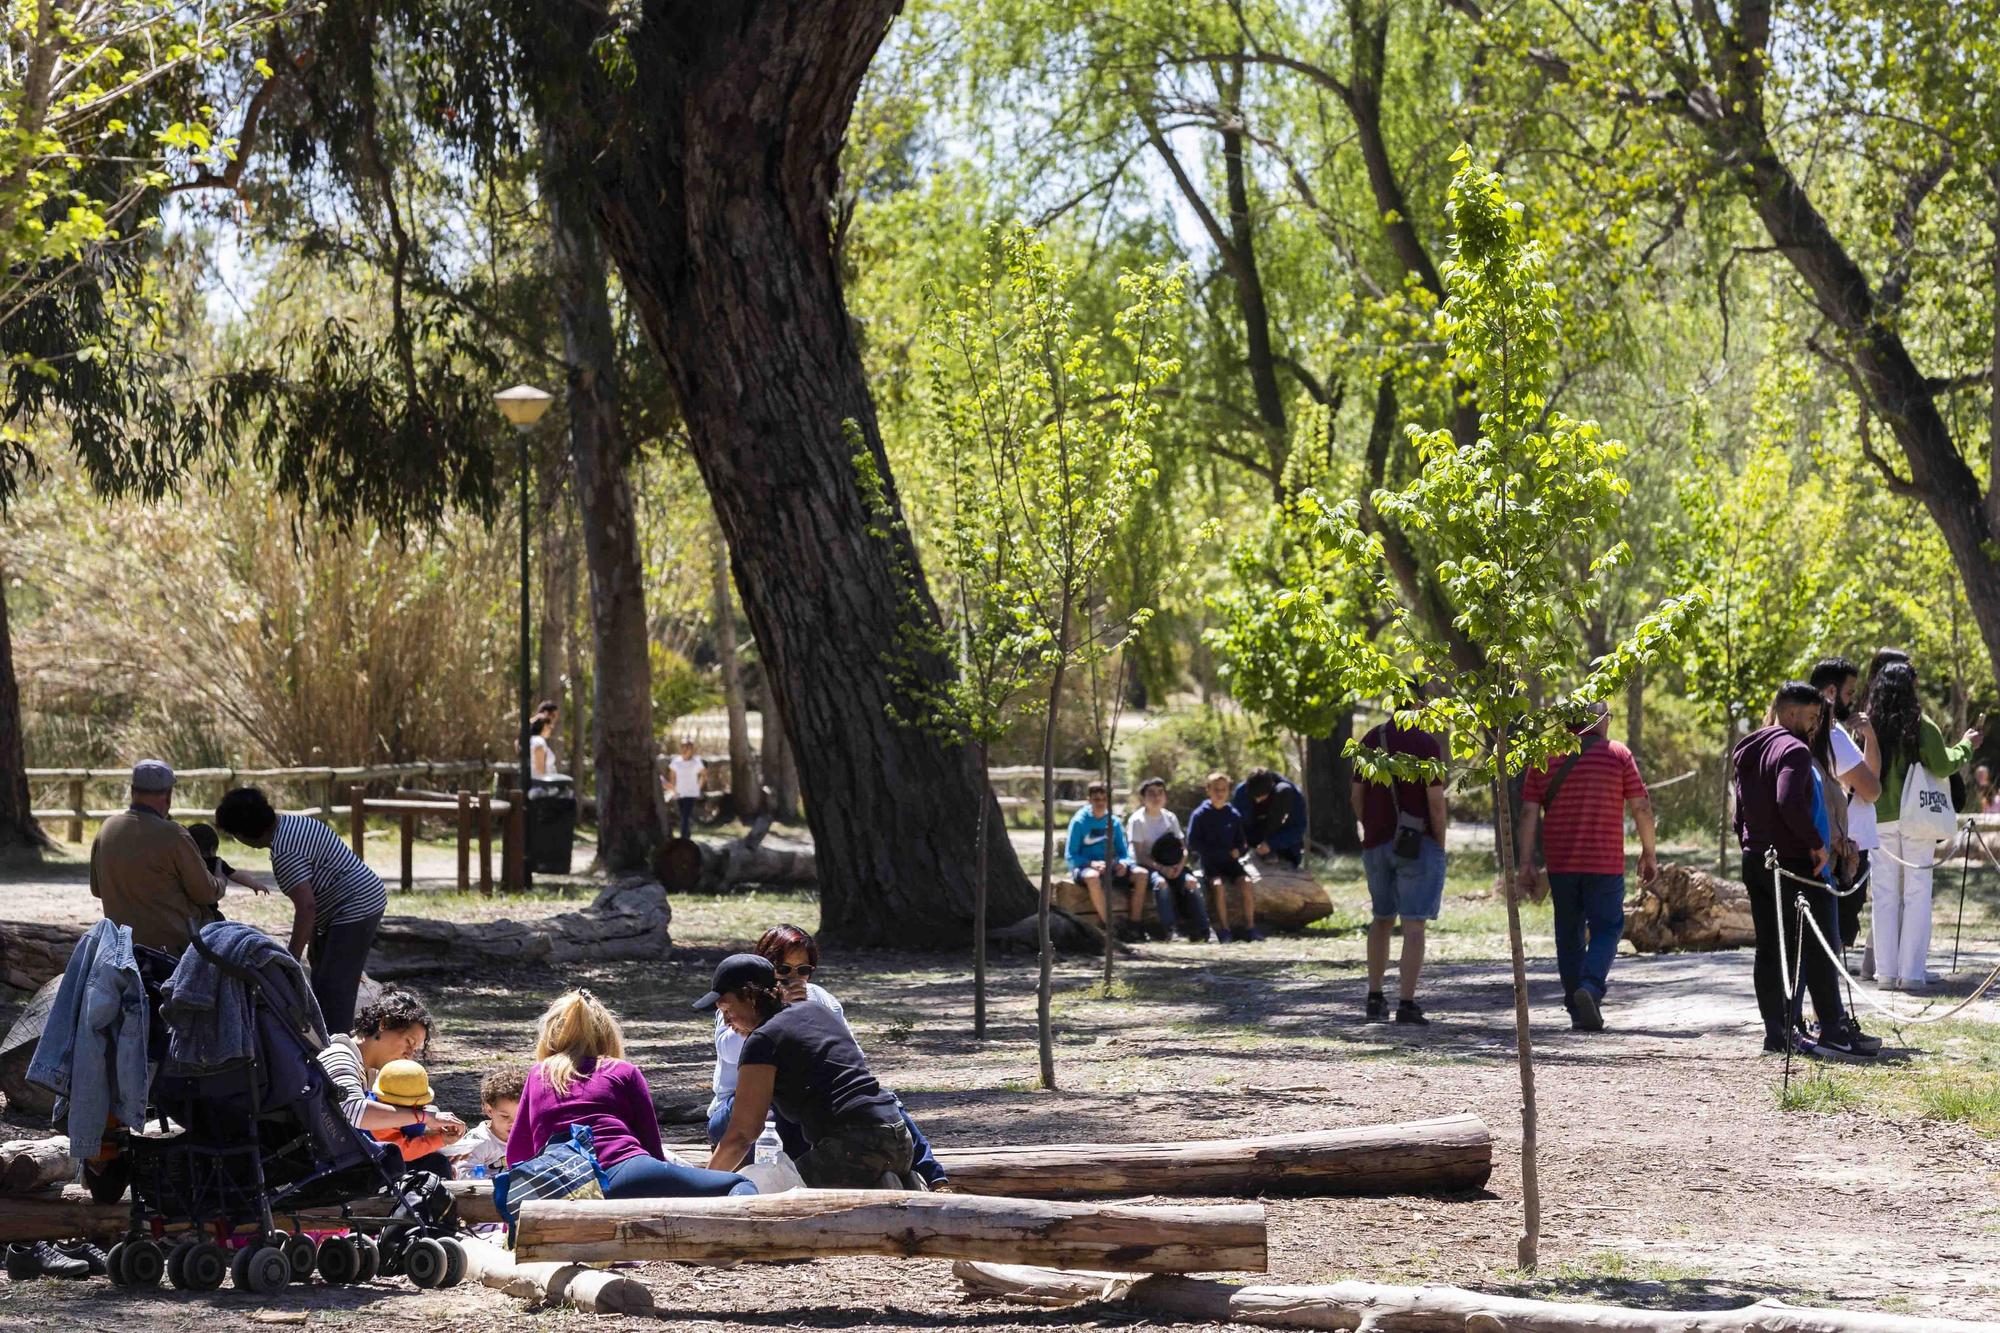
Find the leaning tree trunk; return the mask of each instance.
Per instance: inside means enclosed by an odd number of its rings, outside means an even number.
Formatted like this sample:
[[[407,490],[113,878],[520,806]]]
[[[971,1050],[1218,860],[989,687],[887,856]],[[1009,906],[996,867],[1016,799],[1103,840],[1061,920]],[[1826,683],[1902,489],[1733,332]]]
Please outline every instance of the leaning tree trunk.
[[[713,578],[713,611],[728,730],[728,749],[730,768],[730,806],[734,816],[747,822],[761,810],[760,785],[753,765],[748,734],[748,714],[736,628],[728,554],[725,541],[719,539],[715,544]]]
[[[1341,853],[1359,853],[1361,839],[1350,796],[1353,779],[1352,761],[1344,751],[1354,732],[1352,710],[1342,713],[1329,736],[1308,738],[1306,751],[1308,814],[1308,833],[1311,840]]]
[[[898,691],[886,656],[908,641],[907,622],[937,616],[906,531],[875,518],[856,478],[856,453],[872,457],[893,513],[901,512],[838,278],[830,213],[843,138],[856,93],[900,0],[689,0],[649,6],[619,30],[623,68],[644,70],[641,80],[614,80],[589,53],[609,22],[600,6],[520,20],[545,42],[548,24],[565,24],[571,81],[537,90],[589,124],[602,149],[593,159],[602,227],[628,296],[673,381],[694,455],[728,542],[746,614],[784,709],[821,870],[823,930],[833,938],[935,947],[964,943],[972,920],[972,864],[962,839],[992,795],[980,787],[969,751],[891,718]],[[998,819],[989,826],[993,910],[1024,916],[1034,901]],[[942,683],[954,669],[946,656],[925,651],[904,666]],[[883,809],[924,811],[920,824],[882,819]]]
[[[567,180],[557,183],[547,192],[554,272],[568,368],[567,401],[572,462],[588,567],[594,664],[592,717],[593,773],[597,805],[598,867],[612,873],[647,869],[666,828],[663,794],[656,773],[648,635],[634,497],[627,471],[632,449],[622,423],[605,260],[587,215],[581,212]],[[562,139],[552,136],[551,151],[563,151]],[[581,746],[585,734],[579,725],[575,742]]]
[[[26,774],[19,689],[13,662],[5,595],[5,578],[0,576],[0,859],[40,859],[41,852],[49,845],[49,839],[29,813],[32,807]]]

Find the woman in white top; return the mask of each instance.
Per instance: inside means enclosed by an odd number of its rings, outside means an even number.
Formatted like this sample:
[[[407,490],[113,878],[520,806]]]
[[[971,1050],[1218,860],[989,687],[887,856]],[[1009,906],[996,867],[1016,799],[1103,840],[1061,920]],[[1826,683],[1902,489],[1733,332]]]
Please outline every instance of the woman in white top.
[[[682,740],[679,754],[669,761],[672,794],[677,804],[680,823],[679,836],[684,839],[690,838],[693,813],[702,795],[705,764],[695,753],[693,740]]]
[[[558,759],[549,738],[554,732],[554,715],[534,717],[530,724],[530,756],[532,783],[541,784],[556,781],[569,781],[569,776],[558,771]]]
[[[1147,780],[1140,788],[1141,808],[1130,815],[1127,827],[1128,843],[1133,857],[1148,876],[1162,937],[1171,939],[1177,926],[1190,942],[1207,942],[1211,933],[1203,894],[1188,861],[1184,831],[1177,816],[1166,808],[1166,783],[1156,776]],[[1162,854],[1154,855],[1156,844]]]
[[[834,996],[809,980],[818,969],[818,949],[812,935],[795,926],[783,923],[766,931],[751,951],[771,961],[787,1003],[811,1002],[829,1008],[846,1026],[843,1008]],[[718,1010],[715,1022],[716,1061],[707,1133],[711,1147],[719,1144],[729,1125],[734,1104],[739,1062],[746,1038],[729,1027]],[[913,1169],[932,1191],[949,1189],[949,1183],[926,1138],[897,1100],[914,1145]],[[774,1111],[773,1116],[786,1152],[796,1161],[803,1156],[806,1146],[797,1126]]]

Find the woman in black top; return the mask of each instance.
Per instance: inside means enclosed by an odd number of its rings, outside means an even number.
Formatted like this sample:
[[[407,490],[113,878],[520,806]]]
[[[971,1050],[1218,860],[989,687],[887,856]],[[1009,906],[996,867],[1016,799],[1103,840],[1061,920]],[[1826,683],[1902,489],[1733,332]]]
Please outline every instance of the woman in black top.
[[[712,990],[694,1005],[699,1010],[719,1010],[727,1024],[745,1037],[731,1118],[710,1160],[711,1169],[734,1171],[746,1161],[773,1107],[800,1127],[808,1148],[796,1166],[807,1185],[819,1188],[925,1188],[913,1169],[914,1145],[894,1096],[882,1089],[842,1020],[830,1008],[809,1002],[788,1005],[769,960],[757,954],[736,954],[724,960],[715,973]]]

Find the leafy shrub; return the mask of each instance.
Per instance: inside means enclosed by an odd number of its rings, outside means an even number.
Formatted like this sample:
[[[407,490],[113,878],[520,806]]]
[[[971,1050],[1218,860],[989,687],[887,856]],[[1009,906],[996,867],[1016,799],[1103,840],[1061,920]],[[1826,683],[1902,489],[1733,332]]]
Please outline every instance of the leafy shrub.
[[[649,645],[654,722],[655,729],[665,732],[678,719],[714,706],[720,699],[720,693],[711,674],[698,669],[680,653],[658,642]]]
[[[1248,718],[1232,709],[1205,704],[1193,710],[1169,714],[1153,722],[1135,737],[1130,750],[1134,783],[1157,775],[1167,781],[1169,807],[1184,813],[1204,799],[1203,782],[1208,772],[1220,770],[1239,780],[1252,767],[1267,766],[1286,771],[1288,767],[1275,747],[1258,737],[1257,729]]]

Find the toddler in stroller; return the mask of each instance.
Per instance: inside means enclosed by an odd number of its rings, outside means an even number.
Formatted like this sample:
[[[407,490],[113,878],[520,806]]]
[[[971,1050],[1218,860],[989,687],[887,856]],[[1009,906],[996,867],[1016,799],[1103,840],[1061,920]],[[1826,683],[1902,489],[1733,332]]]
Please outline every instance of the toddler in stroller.
[[[115,1131],[116,1162],[90,1172],[93,1193],[116,1198],[115,1187],[130,1179],[133,1228],[110,1252],[109,1275],[119,1285],[151,1286],[165,1276],[180,1289],[215,1290],[228,1275],[237,1287],[262,1293],[319,1274],[332,1285],[403,1273],[420,1287],[451,1286],[463,1279],[467,1267],[453,1201],[435,1174],[406,1170],[400,1153],[349,1124],[316,1054],[327,1042],[316,1004],[293,957],[259,930],[222,921],[198,931],[170,979],[145,985],[165,1043],[150,1050],[159,1067],[150,1088],[149,1108],[162,1125],[158,1132]],[[337,1208],[349,1232],[314,1243],[300,1214]],[[385,1216],[354,1217],[351,1203],[385,1195]]]

